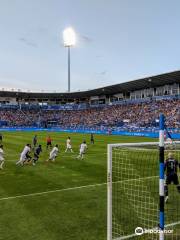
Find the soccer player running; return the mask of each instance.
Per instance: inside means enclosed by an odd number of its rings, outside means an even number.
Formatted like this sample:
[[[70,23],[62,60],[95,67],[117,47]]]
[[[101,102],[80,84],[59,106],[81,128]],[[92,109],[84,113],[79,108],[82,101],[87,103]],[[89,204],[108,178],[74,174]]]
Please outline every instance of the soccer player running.
[[[33,164],[32,162],[33,166],[35,166],[39,158],[39,156],[42,151],[42,147],[40,144],[34,151]]]
[[[0,144],[2,144],[3,140],[3,136],[1,132],[0,134]]]
[[[52,140],[50,136],[48,136],[46,140],[47,145],[46,143],[46,149],[50,148],[48,147],[52,148]]]
[[[0,145],[0,168],[2,171],[5,159],[4,158],[4,154],[3,145]]]
[[[90,140],[91,144],[94,144],[94,137],[93,133],[91,133],[91,137]]]
[[[57,156],[59,151],[58,144],[56,144],[55,147],[54,146],[50,153],[49,157],[50,158],[45,161],[49,162],[50,161],[55,162],[55,160]]]
[[[180,194],[180,188],[178,176],[178,167],[180,170],[180,163],[178,163],[178,161],[174,158],[172,153],[169,153],[168,156],[167,160],[165,162],[165,170],[164,168],[166,176],[165,187],[165,202],[167,202],[169,197],[168,194],[168,185],[172,183],[177,186],[177,189]]]
[[[31,158],[31,156],[29,154],[31,150],[31,145],[29,144],[27,144],[24,148],[20,156],[20,158],[18,162],[16,162],[16,165],[21,165],[22,167],[27,160],[29,161]]]
[[[87,146],[86,141],[82,141],[84,142],[80,145],[79,156],[78,154],[77,158],[83,160],[84,159],[84,155],[87,149]]]
[[[71,138],[69,136],[66,141],[66,148],[65,152],[69,151],[73,152],[71,142]]]
[[[32,142],[33,144],[33,148],[35,148],[37,144],[38,140],[37,141],[37,136],[36,134],[33,138]]]

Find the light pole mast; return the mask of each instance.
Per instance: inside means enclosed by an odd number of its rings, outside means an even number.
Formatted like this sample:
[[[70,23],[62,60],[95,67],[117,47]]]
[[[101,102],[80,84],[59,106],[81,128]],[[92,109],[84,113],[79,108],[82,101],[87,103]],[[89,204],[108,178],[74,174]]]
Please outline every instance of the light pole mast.
[[[68,92],[70,92],[71,88],[71,61],[70,57],[71,57],[70,51],[71,47],[73,47],[74,46],[76,42],[76,38],[74,30],[70,27],[66,29],[65,29],[63,33],[64,47],[67,47],[68,49]]]
[[[68,46],[68,92],[70,92],[71,88],[71,71],[70,66],[71,68],[70,63],[71,65],[70,58],[70,46]]]

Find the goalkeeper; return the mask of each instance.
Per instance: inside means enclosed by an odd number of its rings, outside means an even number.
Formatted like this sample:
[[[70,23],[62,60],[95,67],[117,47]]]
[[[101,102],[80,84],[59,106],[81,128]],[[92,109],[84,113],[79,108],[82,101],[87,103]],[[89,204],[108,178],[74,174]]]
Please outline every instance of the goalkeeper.
[[[168,185],[172,183],[177,186],[177,189],[180,194],[180,186],[178,176],[178,167],[180,170],[180,163],[178,163],[178,162],[174,157],[172,153],[169,153],[168,156],[167,160],[165,162],[165,166],[164,170],[166,175],[165,188],[165,202],[167,202],[169,197],[168,196]]]

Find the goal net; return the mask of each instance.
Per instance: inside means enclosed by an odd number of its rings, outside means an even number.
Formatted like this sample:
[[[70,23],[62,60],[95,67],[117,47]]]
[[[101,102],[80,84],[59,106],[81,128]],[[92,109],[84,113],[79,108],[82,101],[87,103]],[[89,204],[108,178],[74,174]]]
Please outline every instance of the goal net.
[[[159,239],[159,180],[159,142],[150,142],[148,143],[110,144],[108,146],[108,230],[107,234],[109,240],[138,239],[153,239],[151,240]],[[164,229],[165,227],[164,239],[171,239],[176,240],[180,239],[180,194],[177,190],[177,185],[169,184],[168,187],[168,201],[164,204],[165,224]],[[180,146],[179,142],[173,142],[173,144],[165,144],[164,157],[165,161],[168,157],[170,153],[180,164]]]

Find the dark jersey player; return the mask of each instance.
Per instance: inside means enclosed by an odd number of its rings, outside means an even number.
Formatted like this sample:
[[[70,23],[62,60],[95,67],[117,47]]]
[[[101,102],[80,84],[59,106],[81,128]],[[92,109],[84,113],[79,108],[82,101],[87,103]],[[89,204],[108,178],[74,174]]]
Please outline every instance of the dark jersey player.
[[[170,185],[172,183],[177,186],[177,189],[180,194],[180,188],[178,176],[178,169],[180,169],[180,163],[175,159],[174,158],[172,153],[169,153],[168,156],[168,158],[165,163],[165,173],[166,177],[165,186],[165,202],[169,201],[168,200],[168,185]]]
[[[1,145],[3,141],[3,137],[1,132],[0,134],[0,141]]]
[[[94,144],[94,136],[92,132],[91,135],[90,140],[91,144]]]
[[[33,138],[33,142],[32,140],[33,144],[33,148],[35,148],[37,144],[37,136],[36,134]]]
[[[42,147],[40,144],[35,150],[34,152],[33,163],[31,164],[35,165],[39,158],[39,156],[42,151]]]

